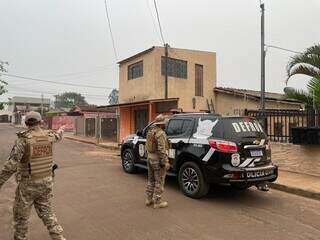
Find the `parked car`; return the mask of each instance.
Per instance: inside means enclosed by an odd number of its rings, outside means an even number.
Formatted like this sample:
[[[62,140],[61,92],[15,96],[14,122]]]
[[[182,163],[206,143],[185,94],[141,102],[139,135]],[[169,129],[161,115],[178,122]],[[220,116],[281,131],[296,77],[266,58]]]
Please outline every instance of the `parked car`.
[[[256,119],[249,117],[225,117],[214,114],[199,113],[197,114],[177,114],[170,117],[166,126],[166,130],[170,144],[170,148],[168,154],[171,166],[168,175],[177,176],[179,182],[180,188],[185,195],[192,198],[201,198],[207,194],[211,184],[229,184],[233,187],[239,189],[245,189],[265,181],[272,182],[276,180],[278,175],[278,167],[272,163],[270,145],[266,135],[261,125]],[[145,147],[147,131],[153,123],[151,123],[142,130],[138,131],[136,135],[131,135],[124,139],[121,148],[121,154],[123,170],[127,173],[135,173],[138,167],[146,169],[147,155]]]

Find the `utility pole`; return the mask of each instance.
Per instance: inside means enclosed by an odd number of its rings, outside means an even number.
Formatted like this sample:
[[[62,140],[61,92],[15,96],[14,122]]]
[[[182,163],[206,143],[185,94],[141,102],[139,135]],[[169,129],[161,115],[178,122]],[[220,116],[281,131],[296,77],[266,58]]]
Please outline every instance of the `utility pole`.
[[[263,115],[264,115],[265,109],[265,58],[266,54],[265,49],[265,25],[264,21],[265,16],[264,14],[265,12],[264,3],[260,3],[261,13],[261,97],[260,110],[261,110]]]
[[[169,98],[168,97],[168,49],[169,45],[167,43],[163,46],[165,46],[165,99]]]
[[[43,107],[44,101],[43,94],[41,94],[41,116],[43,116]]]

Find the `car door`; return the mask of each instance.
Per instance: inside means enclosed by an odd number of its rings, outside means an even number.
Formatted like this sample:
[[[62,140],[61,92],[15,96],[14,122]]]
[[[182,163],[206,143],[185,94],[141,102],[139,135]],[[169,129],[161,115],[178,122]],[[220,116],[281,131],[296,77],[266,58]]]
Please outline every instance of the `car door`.
[[[188,146],[189,141],[193,128],[194,124],[194,120],[191,118],[174,118],[169,121],[169,122],[167,126],[166,131],[171,146],[168,153],[169,158],[171,163],[174,164],[174,161],[179,154],[185,150]]]

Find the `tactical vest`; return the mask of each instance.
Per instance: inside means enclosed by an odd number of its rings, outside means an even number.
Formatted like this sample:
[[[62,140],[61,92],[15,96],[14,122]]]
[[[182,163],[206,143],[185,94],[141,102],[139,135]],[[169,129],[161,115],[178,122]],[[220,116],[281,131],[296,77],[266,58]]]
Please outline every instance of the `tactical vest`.
[[[26,153],[20,164],[21,176],[25,178],[29,178],[33,180],[37,180],[52,176],[53,159],[52,155],[53,149],[53,144],[49,140],[49,136],[31,136],[33,138],[27,139]]]
[[[156,136],[157,132],[158,132],[156,128],[154,128],[150,129],[147,133],[146,140],[146,149],[148,153],[156,153],[157,149],[157,140]]]

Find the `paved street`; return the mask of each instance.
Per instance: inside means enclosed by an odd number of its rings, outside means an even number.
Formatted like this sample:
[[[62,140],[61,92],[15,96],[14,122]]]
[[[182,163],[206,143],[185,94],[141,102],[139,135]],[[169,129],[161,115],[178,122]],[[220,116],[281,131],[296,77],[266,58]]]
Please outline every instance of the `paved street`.
[[[257,191],[253,188],[244,192],[239,192],[226,188],[213,189],[207,198],[200,200],[193,200],[182,195],[174,178],[168,178],[165,196],[170,205],[168,209],[156,210],[144,207],[144,192],[146,181],[146,174],[128,175],[122,171],[119,158],[116,151],[112,151],[81,143],[66,140],[55,147],[55,159],[60,167],[56,175],[55,194],[54,202],[57,215],[65,230],[65,236],[70,240],[134,239],[140,240],[147,239],[229,239],[282,239],[319,239],[320,233],[320,201],[312,200],[274,190],[264,193]],[[11,210],[15,187],[13,177],[0,191],[0,240],[11,240],[12,230],[12,215]],[[0,124],[0,166],[10,151],[10,145],[14,142],[16,129]],[[33,211],[30,223],[30,239],[39,240],[45,240],[50,239],[41,222]]]

